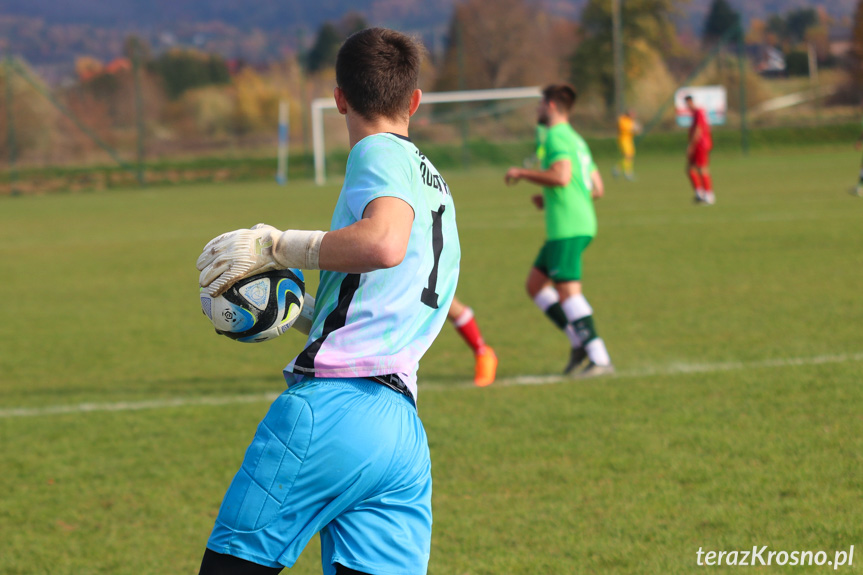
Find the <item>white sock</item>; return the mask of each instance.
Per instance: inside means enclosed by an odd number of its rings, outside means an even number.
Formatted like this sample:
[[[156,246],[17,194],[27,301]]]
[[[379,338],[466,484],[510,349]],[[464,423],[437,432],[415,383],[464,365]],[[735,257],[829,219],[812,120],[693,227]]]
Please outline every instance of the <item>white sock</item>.
[[[559,301],[559,297],[556,289],[551,286],[547,286],[542,289],[534,296],[533,301],[541,311],[545,312],[553,305]]]
[[[561,305],[568,322],[565,332],[569,339],[573,348],[581,347],[583,342],[572,325],[573,322],[587,316],[592,315],[592,309],[583,294],[570,297],[563,301]]]
[[[560,303],[568,320],[571,323],[593,314],[592,308],[583,294],[568,298]],[[611,361],[603,340],[598,336],[584,345],[586,351],[590,360],[595,364],[605,366],[610,365]],[[578,337],[573,328],[566,332],[572,331],[574,336]]]
[[[585,349],[589,358],[594,364],[602,366],[607,366],[611,364],[611,360],[604,343],[602,339],[597,337],[586,344]]]
[[[582,342],[580,338],[576,332],[572,324],[568,324],[564,330],[565,333],[570,341],[572,348],[578,348],[582,346]]]
[[[557,290],[551,286],[545,286],[534,298],[534,303],[545,313],[553,305],[559,302],[559,296]],[[581,340],[576,333],[572,325],[568,324],[564,327],[564,331],[570,341],[572,347],[576,348],[581,346]]]
[[[570,323],[574,322],[584,317],[592,315],[593,311],[583,294],[579,294],[575,296],[572,296],[561,302],[561,306],[567,318]]]
[[[469,323],[474,316],[472,308],[468,307],[465,307],[464,311],[457,317],[453,321],[454,327],[459,328]]]

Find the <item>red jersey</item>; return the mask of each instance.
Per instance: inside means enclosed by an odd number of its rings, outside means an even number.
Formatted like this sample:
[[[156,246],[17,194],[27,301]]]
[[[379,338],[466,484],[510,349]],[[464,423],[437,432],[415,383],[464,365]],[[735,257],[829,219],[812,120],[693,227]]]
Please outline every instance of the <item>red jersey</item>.
[[[693,142],[697,145],[712,147],[712,138],[710,128],[706,114],[703,109],[697,108],[693,111],[692,118],[692,123],[689,132],[689,137],[691,141],[696,128],[700,128],[700,138],[698,142]]]

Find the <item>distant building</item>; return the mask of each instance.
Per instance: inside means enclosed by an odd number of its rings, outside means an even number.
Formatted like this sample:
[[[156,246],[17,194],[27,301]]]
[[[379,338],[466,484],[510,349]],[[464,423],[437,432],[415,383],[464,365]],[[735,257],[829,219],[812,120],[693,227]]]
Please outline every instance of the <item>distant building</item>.
[[[758,53],[755,59],[755,68],[762,76],[782,76],[786,74],[786,63],[784,54],[781,50],[773,46],[764,45],[758,47]]]

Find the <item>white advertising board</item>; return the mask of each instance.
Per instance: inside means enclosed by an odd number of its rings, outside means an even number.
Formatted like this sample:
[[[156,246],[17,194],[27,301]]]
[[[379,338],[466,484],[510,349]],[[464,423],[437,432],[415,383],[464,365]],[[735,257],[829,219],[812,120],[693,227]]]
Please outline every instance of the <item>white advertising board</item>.
[[[699,86],[678,89],[675,93],[674,101],[677,124],[683,127],[690,127],[692,120],[691,113],[683,100],[687,95],[691,95],[696,106],[705,110],[709,125],[722,125],[726,122],[727,102],[727,94],[724,86]]]

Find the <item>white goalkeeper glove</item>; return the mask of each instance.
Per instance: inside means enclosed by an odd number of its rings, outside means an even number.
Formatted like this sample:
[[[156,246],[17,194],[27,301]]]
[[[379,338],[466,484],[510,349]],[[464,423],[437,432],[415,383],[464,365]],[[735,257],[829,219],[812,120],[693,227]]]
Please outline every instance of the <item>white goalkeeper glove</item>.
[[[197,269],[201,271],[199,282],[200,286],[208,289],[208,293],[213,297],[220,295],[236,282],[246,277],[274,269],[296,268],[305,269],[319,269],[319,256],[321,241],[326,232],[316,231],[288,230],[284,232],[265,224],[258,224],[249,229],[240,229],[216,237],[207,244],[196,262]]]

